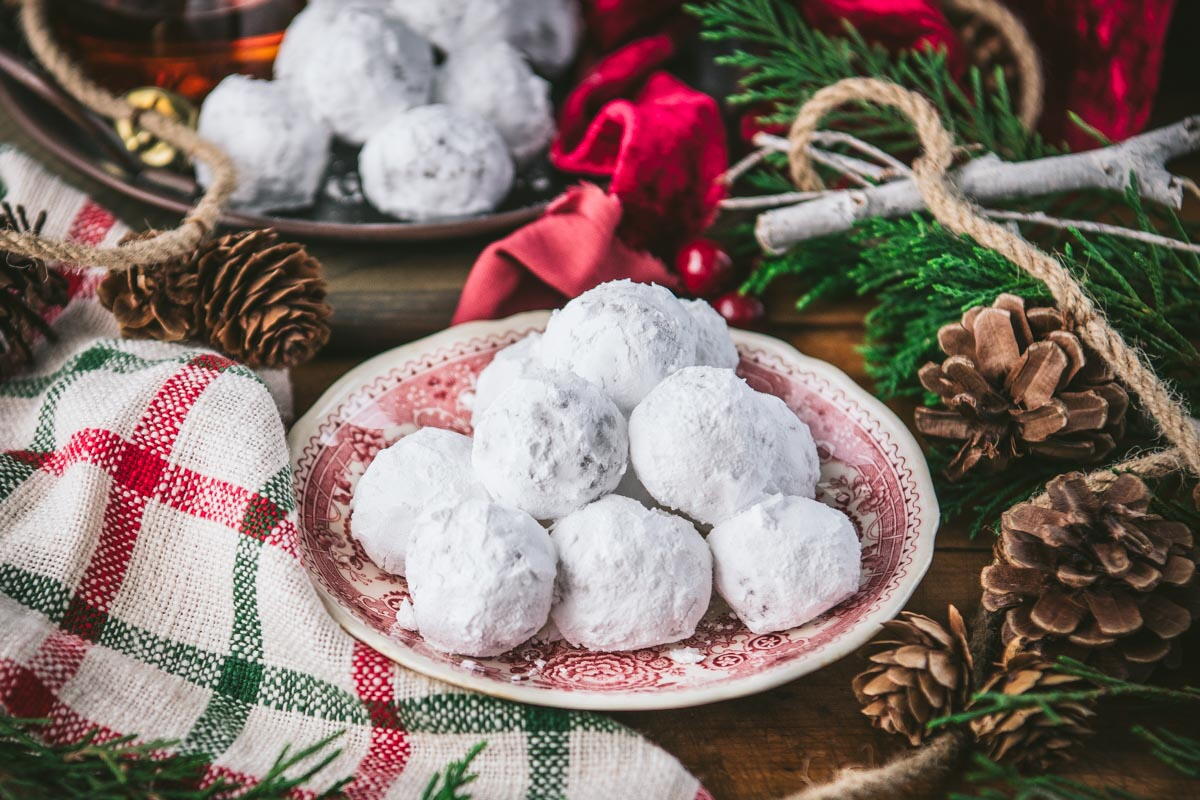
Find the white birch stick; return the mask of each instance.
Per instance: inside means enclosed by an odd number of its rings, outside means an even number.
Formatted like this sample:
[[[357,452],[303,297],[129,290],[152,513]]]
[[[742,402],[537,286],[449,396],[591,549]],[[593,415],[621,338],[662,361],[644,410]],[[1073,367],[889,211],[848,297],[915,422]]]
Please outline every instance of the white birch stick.
[[[1182,202],[1183,180],[1167,171],[1165,164],[1172,158],[1200,149],[1200,116],[1192,116],[1174,124],[1129,139],[1121,143],[1087,152],[1012,163],[988,153],[949,174],[966,196],[980,202],[1016,199],[1087,188],[1101,188],[1122,191],[1127,187],[1130,173],[1134,173],[1138,192],[1146,199],[1178,209]],[[756,236],[764,252],[777,254],[806,239],[846,231],[858,221],[875,217],[895,218],[922,210],[925,206],[915,184],[908,178],[877,186],[829,192],[814,200],[764,212],[757,217]]]
[[[1052,217],[1042,212],[1021,212],[987,209],[979,209],[983,215],[992,219],[1007,221],[1014,223],[1022,222],[1062,229],[1073,229],[1135,240],[1158,246],[1194,253],[1200,253],[1200,244],[1186,242],[1141,230],[1085,220],[1065,219]]]

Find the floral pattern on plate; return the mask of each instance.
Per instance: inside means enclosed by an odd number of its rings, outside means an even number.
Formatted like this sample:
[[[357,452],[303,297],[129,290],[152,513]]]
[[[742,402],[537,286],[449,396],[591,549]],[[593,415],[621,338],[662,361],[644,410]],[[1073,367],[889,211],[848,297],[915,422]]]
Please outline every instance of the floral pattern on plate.
[[[681,642],[624,653],[594,653],[561,642],[533,640],[495,658],[466,658],[439,652],[397,622],[397,611],[408,596],[405,580],[377,569],[350,534],[353,522],[349,504],[356,482],[379,449],[420,428],[433,425],[470,434],[474,379],[497,351],[544,325],[547,315],[537,311],[506,320],[460,326],[373,359],[340,380],[293,429],[291,437],[300,507],[301,551],[329,610],[350,632],[406,666],[435,677],[502,697],[550,705],[607,709],[673,707],[723,699],[769,688],[819,667],[853,650],[902,607],[928,566],[939,514],[925,463],[915,442],[894,415],[835,368],[804,356],[771,337],[734,331],[742,360],[737,371],[753,388],[779,396],[811,427],[823,466],[816,498],[844,511],[854,522],[863,546],[863,574],[856,595],[800,628],[759,636],[748,631],[716,595],[694,635]]]

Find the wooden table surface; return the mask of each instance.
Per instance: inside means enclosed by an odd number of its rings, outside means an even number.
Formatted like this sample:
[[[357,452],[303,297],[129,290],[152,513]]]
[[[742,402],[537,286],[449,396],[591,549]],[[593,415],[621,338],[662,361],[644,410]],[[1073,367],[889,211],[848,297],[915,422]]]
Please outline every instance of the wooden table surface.
[[[830,777],[840,768],[877,764],[903,749],[902,743],[869,727],[849,689],[850,678],[866,664],[860,652],[783,687],[751,697],[682,710],[620,713],[613,716],[652,739],[681,760],[719,800],[762,800],[779,797]],[[336,378],[373,353],[446,326],[467,269],[486,242],[470,241],[436,245],[425,244],[374,246],[314,242],[309,247],[327,265],[335,311],[335,333],[330,348],[315,361],[294,371],[296,411],[302,414]],[[1074,766],[1064,773],[1094,784],[1123,788],[1147,798],[1196,797],[1196,785],[1174,776],[1130,737],[1123,707],[1111,706]],[[854,348],[861,340],[866,302],[826,308],[800,316],[789,310],[786,285],[772,308],[768,331],[812,356],[829,361],[866,386],[862,361]],[[945,525],[939,534],[932,567],[906,607],[942,619],[947,603],[955,603],[969,620],[979,601],[978,571],[990,561],[991,537],[971,541],[958,526]],[[69,178],[134,225],[171,225],[172,219],[80,180]],[[0,142],[12,142],[41,157],[52,170],[56,167],[5,119],[0,116]],[[1195,735],[1198,725],[1170,710],[1155,710],[1152,722]],[[1187,640],[1193,664],[1200,655],[1200,638],[1194,630]],[[903,419],[912,416],[910,408],[894,407]]]

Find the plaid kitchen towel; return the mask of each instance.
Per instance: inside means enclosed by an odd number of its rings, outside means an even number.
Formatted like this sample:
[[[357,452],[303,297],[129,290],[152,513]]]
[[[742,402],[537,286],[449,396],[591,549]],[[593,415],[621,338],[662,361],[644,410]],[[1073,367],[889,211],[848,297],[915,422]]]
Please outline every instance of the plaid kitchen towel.
[[[210,775],[252,780],[263,774],[286,744],[305,746],[342,729],[341,755],[297,796],[310,796],[342,776],[355,775],[348,795],[360,798],[417,798],[434,772],[484,739],[488,745],[473,764],[480,777],[468,789],[477,800],[496,798],[709,798],[675,758],[605,717],[515,704],[449,687],[403,669],[345,634],[324,612],[297,554],[293,486],[281,417],[261,376],[211,351],[161,343],[116,339],[113,321],[95,300],[96,271],[72,271],[72,302],[53,319],[60,341],[40,344],[35,368],[0,385],[0,701],[11,715],[51,719],[45,735],[58,741],[77,739],[87,731],[180,741],[178,748],[211,759]],[[10,201],[49,211],[48,235],[109,245],[123,232],[108,212],[50,176],[20,152],[0,151],[0,176]]]

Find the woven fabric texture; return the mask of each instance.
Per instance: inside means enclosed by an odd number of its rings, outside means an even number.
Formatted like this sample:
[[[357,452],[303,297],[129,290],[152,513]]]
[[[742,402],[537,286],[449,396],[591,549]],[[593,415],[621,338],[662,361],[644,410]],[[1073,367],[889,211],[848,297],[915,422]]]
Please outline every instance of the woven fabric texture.
[[[50,719],[48,739],[75,740],[87,731],[179,741],[178,749],[207,755],[211,774],[252,780],[266,771],[285,745],[307,746],[339,730],[341,754],[308,788],[319,791],[343,776],[355,775],[348,794],[355,799],[418,797],[433,773],[484,740],[470,792],[474,798],[645,798],[703,800],[709,796],[672,756],[604,716],[519,705],[449,687],[403,669],[346,635],[324,612],[298,556],[292,478],[281,415],[262,376],[209,350],[114,338],[115,324],[94,299],[97,271],[71,271],[72,301],[53,319],[60,341],[40,344],[35,368],[0,385],[0,703],[12,715]],[[125,230],[110,214],[15,151],[0,151],[0,176],[10,201],[50,212],[47,234],[94,244],[115,244]]]

